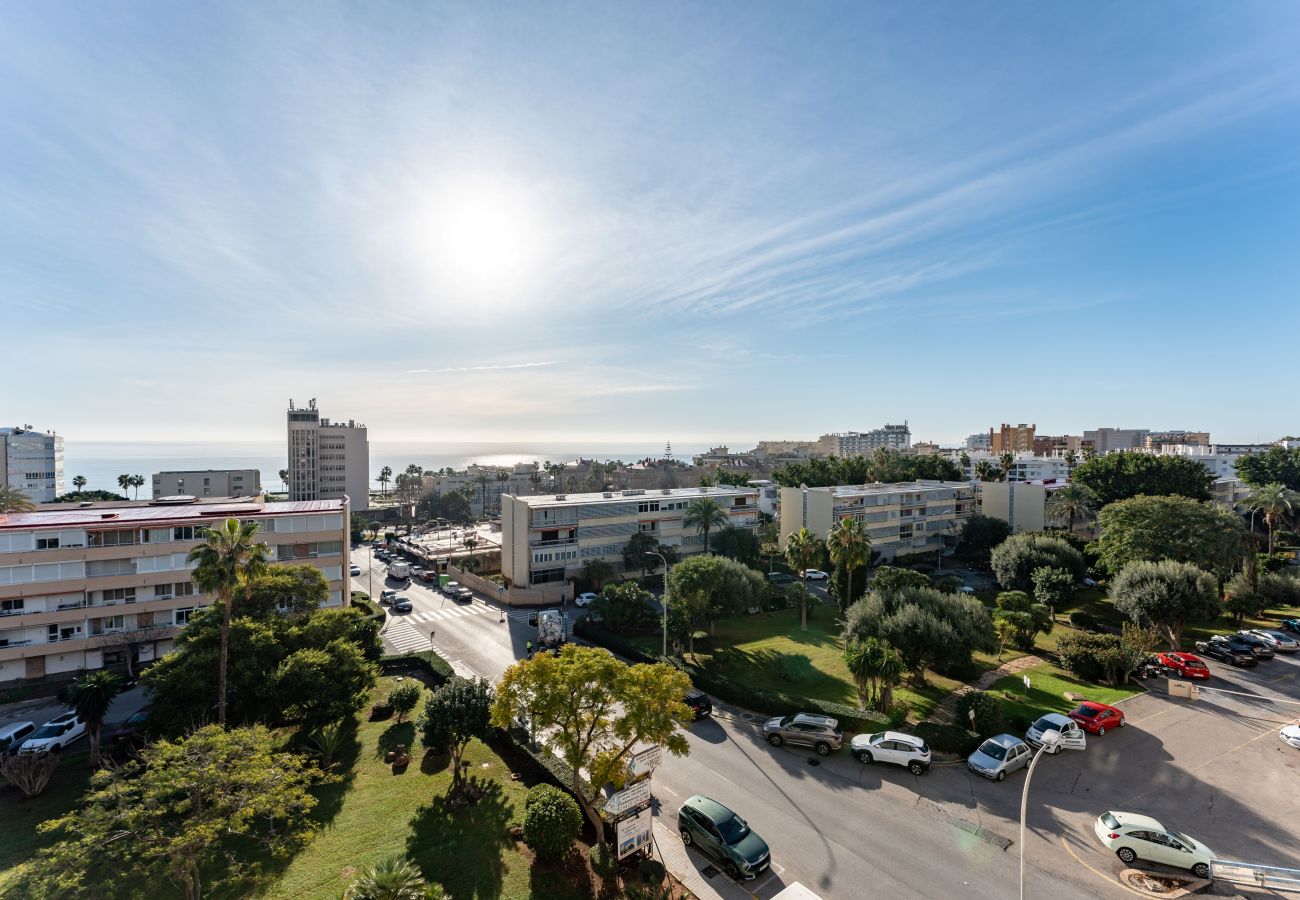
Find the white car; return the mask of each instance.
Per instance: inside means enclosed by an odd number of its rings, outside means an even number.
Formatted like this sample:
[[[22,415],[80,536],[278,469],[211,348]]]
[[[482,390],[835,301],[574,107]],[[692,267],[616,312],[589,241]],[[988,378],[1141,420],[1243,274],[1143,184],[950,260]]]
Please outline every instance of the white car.
[[[905,766],[915,775],[921,775],[931,767],[931,751],[924,741],[918,737],[898,732],[887,731],[881,733],[856,735],[851,742],[851,752],[858,761],[864,764],[882,762]]]
[[[1025,741],[1032,747],[1036,749],[1042,746],[1044,735],[1050,731],[1056,731],[1062,735],[1080,732],[1080,725],[1065,715],[1054,713],[1047,713],[1040,717],[1030,726],[1025,735]],[[1048,750],[1048,754],[1054,754],[1060,751],[1059,743],[1055,748]]]
[[[350,575],[355,576],[360,576],[362,573],[360,566],[354,564],[350,566]]]
[[[1277,652],[1290,653],[1300,650],[1300,641],[1294,636],[1282,631],[1270,629],[1252,629],[1239,631],[1240,634],[1250,636],[1262,640],[1270,646]]]
[[[20,746],[19,753],[26,754],[46,752],[57,753],[86,734],[86,724],[80,720],[75,711],[68,711],[52,719],[39,728]]]
[[[1110,811],[1099,816],[1095,823],[1094,830],[1102,844],[1114,852],[1126,866],[1140,859],[1189,870],[1198,878],[1205,879],[1209,877],[1211,860],[1215,858],[1213,851],[1195,839],[1179,832],[1167,829],[1154,818],[1138,814]]]
[[[575,598],[574,602],[577,607],[585,608],[592,602],[597,599],[599,595],[593,592],[585,592],[580,594]]]
[[[825,580],[829,579],[829,574],[824,571],[816,569],[809,569],[804,572],[804,577],[808,580],[812,581],[817,580]]]
[[[1300,723],[1285,726],[1280,730],[1279,735],[1282,741],[1300,750]]]

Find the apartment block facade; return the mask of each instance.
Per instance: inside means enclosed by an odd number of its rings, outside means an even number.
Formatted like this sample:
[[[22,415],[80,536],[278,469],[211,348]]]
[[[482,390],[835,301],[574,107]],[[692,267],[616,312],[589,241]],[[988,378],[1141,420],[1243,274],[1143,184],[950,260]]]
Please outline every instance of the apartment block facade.
[[[179,495],[189,495],[197,497],[247,497],[259,495],[262,491],[259,469],[234,469],[226,470],[164,471],[152,475],[152,495],[154,499]]]
[[[1032,453],[1036,429],[1036,424],[1029,424],[1021,423],[1017,425],[1002,423],[998,429],[989,428],[989,449],[993,454],[1027,452]]]
[[[1049,489],[1041,484],[1011,481],[978,483],[981,514],[1008,522],[1013,534],[1029,531],[1043,531],[1046,525],[1046,501],[1049,495]]]
[[[353,511],[363,511],[369,508],[369,446],[366,426],[350,420],[345,424],[320,417],[314,397],[305,408],[295,408],[292,399],[287,412],[289,493],[290,501],[337,500],[348,498]]]
[[[880,449],[905,450],[911,446],[911,434],[909,426],[906,421],[901,425],[888,425],[865,432],[850,432],[834,433],[821,436],[817,443],[817,453],[824,456],[848,457],[869,455]]]
[[[969,483],[923,480],[914,482],[820,487],[782,487],[780,499],[780,539],[783,547],[790,535],[804,527],[824,540],[836,522],[850,517],[864,523],[874,551],[879,551],[883,561],[891,561],[898,556],[938,550],[947,543],[954,542],[965,522],[976,510],[975,487]]]
[[[1100,455],[1115,451],[1141,448],[1151,429],[1098,428],[1100,429],[1084,431],[1083,435],[1084,441],[1090,441],[1096,453]]]
[[[683,522],[691,502],[706,497],[715,500],[725,511],[730,526],[755,529],[759,523],[758,490],[750,487],[707,487],[530,496],[502,496],[502,573],[514,585],[524,588],[559,583],[580,574],[586,562],[602,558],[621,571],[623,567],[622,552],[632,535],[642,532],[651,533],[658,543],[674,547],[679,558],[703,551],[703,535]]]
[[[63,437],[54,434],[35,431],[29,426],[0,428],[0,486],[20,491],[35,503],[51,502],[65,492],[63,472]]]
[[[208,524],[232,518],[259,523],[259,539],[270,546],[272,562],[316,565],[329,583],[329,607],[349,603],[347,501],[339,500],[267,503],[261,498],[186,498],[177,500],[48,505],[31,512],[0,515],[0,682],[68,673],[126,662],[146,663],[172,650],[173,639],[193,611],[214,601],[193,583],[186,555],[201,539]]]

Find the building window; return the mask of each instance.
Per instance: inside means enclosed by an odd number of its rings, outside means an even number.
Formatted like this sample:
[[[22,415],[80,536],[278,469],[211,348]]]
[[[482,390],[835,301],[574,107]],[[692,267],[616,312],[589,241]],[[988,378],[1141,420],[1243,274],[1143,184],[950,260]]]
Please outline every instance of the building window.
[[[24,599],[17,598],[13,599],[0,600],[0,616],[16,614],[21,614],[24,610]]]
[[[57,549],[60,545],[60,539],[57,537],[49,538],[36,538],[35,543],[35,549],[40,550]]]
[[[172,592],[174,597],[191,596],[195,596],[195,586],[193,582],[183,582],[172,585]]]
[[[136,589],[133,587],[128,588],[110,589],[103,591],[103,600],[106,604],[119,602],[132,603],[136,602]]]
[[[193,614],[202,607],[194,607],[192,608],[180,608],[173,611],[173,623],[176,625],[187,625]]]

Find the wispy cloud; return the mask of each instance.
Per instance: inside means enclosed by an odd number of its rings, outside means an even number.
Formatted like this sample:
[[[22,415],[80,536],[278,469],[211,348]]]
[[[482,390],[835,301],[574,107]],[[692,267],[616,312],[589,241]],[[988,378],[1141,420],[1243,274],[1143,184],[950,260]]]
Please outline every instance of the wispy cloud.
[[[426,374],[465,373],[499,371],[544,367],[558,365],[558,361],[533,361],[509,364],[499,364],[463,367],[453,367],[433,369],[415,369],[407,370],[406,374]]]

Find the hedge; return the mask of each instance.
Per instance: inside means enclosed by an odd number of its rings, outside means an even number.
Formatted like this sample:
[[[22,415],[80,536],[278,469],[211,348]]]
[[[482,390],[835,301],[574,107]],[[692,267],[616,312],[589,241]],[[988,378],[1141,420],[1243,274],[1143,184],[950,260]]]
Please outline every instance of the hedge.
[[[421,651],[413,653],[385,656],[380,659],[379,664],[384,673],[388,674],[416,669],[423,671],[437,687],[455,674],[451,664],[433,651]]]
[[[721,700],[759,713],[784,714],[796,710],[818,713],[838,719],[842,728],[857,732],[877,730],[887,722],[886,718],[874,712],[843,704],[759,689],[709,673],[676,658],[665,658],[650,655],[636,645],[585,620],[575,623],[574,634],[637,662],[666,662],[689,675],[695,687]]]
[[[967,756],[980,746],[981,738],[976,734],[958,725],[927,722],[916,725],[911,732],[926,741],[933,751]]]
[[[381,624],[387,613],[383,608],[375,603],[363,592],[352,592],[351,597],[351,605],[363,609],[369,618],[376,618],[380,620]]]

